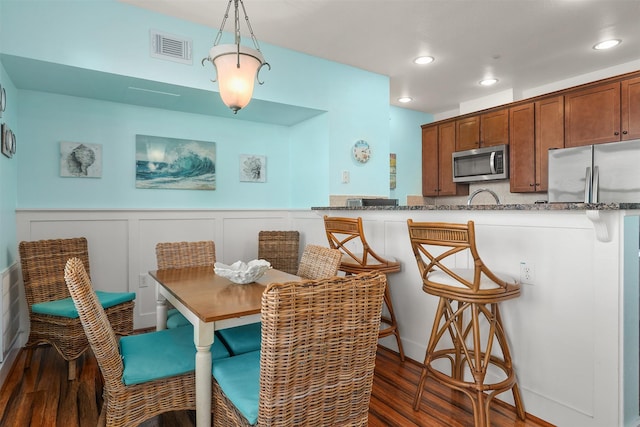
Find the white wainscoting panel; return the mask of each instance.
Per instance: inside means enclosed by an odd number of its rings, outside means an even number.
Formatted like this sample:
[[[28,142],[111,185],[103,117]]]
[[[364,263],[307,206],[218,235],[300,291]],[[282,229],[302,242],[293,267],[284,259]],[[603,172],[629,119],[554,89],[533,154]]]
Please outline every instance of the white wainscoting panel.
[[[97,288],[108,290],[129,290],[137,293],[135,328],[149,327],[155,324],[155,283],[151,283],[148,271],[156,269],[155,244],[161,241],[215,240],[217,259],[225,263],[256,258],[259,230],[297,230],[301,232],[300,251],[308,244],[327,245],[322,216],[326,214],[340,216],[362,216],[368,241],[374,249],[396,258],[403,264],[401,272],[387,275],[406,355],[415,360],[422,361],[438,298],[424,293],[407,234],[407,217],[419,221],[462,222],[474,219],[479,252],[486,264],[494,270],[519,277],[519,262],[524,261],[536,267],[534,285],[523,285],[521,297],[502,304],[502,314],[527,412],[559,426],[607,427],[622,425],[623,383],[633,381],[638,388],[638,378],[625,379],[621,340],[626,314],[622,311],[620,298],[623,293],[621,234],[625,232],[621,219],[625,215],[636,215],[640,212],[603,211],[599,214],[606,219],[611,239],[605,242],[597,239],[593,224],[583,211],[381,210],[340,211],[278,210],[21,210],[17,212],[18,241],[58,237],[86,236],[89,240],[92,278]],[[467,267],[471,261],[466,257],[455,258],[455,266]],[[395,339],[387,336],[380,344],[396,349]],[[638,334],[639,325],[635,322],[624,333]],[[27,330],[29,321],[23,315],[20,328]],[[512,397],[505,392],[497,398],[510,402]]]

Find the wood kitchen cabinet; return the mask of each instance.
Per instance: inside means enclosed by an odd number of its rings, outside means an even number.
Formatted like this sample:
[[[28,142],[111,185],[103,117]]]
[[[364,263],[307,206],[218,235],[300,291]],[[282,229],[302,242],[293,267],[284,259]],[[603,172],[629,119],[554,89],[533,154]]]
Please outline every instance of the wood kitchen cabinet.
[[[510,191],[515,193],[530,192],[546,192],[548,188],[548,153],[549,149],[564,147],[564,96],[558,96],[509,108],[510,120]]]
[[[452,158],[452,154],[455,148],[455,141],[456,123],[452,121],[436,125],[426,125],[422,127],[422,192],[423,196],[437,196],[468,195],[468,184],[453,183]]]
[[[509,111],[507,108],[487,113],[464,118],[456,121],[456,135],[455,150],[460,151],[495,145],[509,144]]]
[[[640,138],[640,77],[629,79],[621,82],[621,127],[622,131],[621,140],[628,140]]]
[[[571,93],[565,96],[565,147],[572,147],[640,138],[640,78],[636,77],[618,82],[605,84]]]
[[[570,93],[565,96],[565,147],[571,147],[618,141],[620,140],[620,105],[621,101],[620,94],[620,83],[616,82],[585,89]]]

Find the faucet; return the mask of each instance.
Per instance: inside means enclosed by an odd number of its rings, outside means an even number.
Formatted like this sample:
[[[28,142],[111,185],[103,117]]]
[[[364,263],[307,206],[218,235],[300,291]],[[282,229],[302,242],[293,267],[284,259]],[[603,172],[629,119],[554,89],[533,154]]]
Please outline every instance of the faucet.
[[[494,198],[496,202],[497,205],[501,204],[498,196],[495,192],[490,189],[486,188],[482,188],[475,190],[469,197],[467,201],[467,205],[470,206],[472,202],[472,201],[476,195],[482,192],[487,192],[491,194]]]

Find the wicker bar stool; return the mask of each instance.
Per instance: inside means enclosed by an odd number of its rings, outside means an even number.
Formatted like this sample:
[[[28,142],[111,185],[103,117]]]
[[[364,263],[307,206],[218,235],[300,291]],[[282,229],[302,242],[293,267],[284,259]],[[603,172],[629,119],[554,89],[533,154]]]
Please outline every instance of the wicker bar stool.
[[[518,417],[524,421],[525,413],[499,308],[499,303],[520,296],[520,285],[514,278],[493,272],[483,263],[476,249],[474,223],[458,224],[430,222],[414,222],[409,218],[408,223],[409,236],[423,284],[423,291],[440,298],[428,343],[423,367],[414,402],[414,409],[419,410],[425,381],[429,375],[439,382],[468,396],[472,402],[476,427],[489,426],[489,406],[495,396],[508,390],[512,391]],[[461,259],[461,254],[469,254],[473,268],[456,268],[454,259]],[[487,371],[490,365],[503,374],[495,383],[487,383]],[[450,361],[450,372],[446,374],[438,362],[442,360]],[[503,356],[496,355],[498,347]]]
[[[258,238],[258,258],[268,260],[273,268],[295,275],[298,269],[299,251],[299,231],[260,231]]]
[[[375,271],[385,274],[399,272],[402,265],[394,259],[385,255],[380,255],[373,251],[366,240],[361,217],[354,218],[332,217],[325,215],[324,220],[326,234],[330,248],[340,250],[342,257],[339,270],[349,275]],[[403,362],[405,358],[397,321],[395,315],[388,283],[384,295],[384,303],[387,308],[389,316],[382,316],[381,321],[382,326],[379,333],[379,338],[395,335],[400,357]]]

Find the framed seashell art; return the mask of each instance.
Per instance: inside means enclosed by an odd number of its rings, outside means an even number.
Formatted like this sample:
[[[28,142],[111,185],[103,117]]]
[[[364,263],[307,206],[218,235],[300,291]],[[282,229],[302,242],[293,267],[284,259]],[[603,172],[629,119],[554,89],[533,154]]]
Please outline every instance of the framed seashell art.
[[[7,124],[3,123],[0,130],[1,142],[1,150],[2,154],[9,158],[13,157],[16,151],[16,137]]]
[[[60,177],[99,178],[102,176],[102,145],[98,144],[67,142],[60,142]]]

